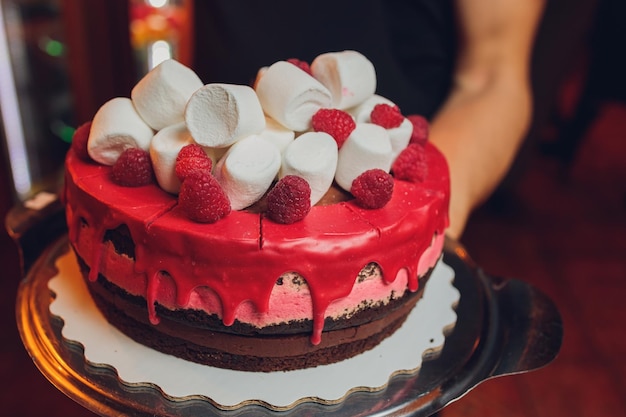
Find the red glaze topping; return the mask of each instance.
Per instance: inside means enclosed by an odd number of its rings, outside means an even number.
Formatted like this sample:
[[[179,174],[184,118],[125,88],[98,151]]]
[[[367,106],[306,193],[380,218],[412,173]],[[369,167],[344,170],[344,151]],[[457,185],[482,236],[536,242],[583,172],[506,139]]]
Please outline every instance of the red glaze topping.
[[[393,281],[400,269],[407,268],[410,277],[409,288],[417,291],[417,267],[420,256],[429,246],[434,235],[443,233],[448,224],[449,177],[446,161],[434,146],[428,142],[426,148],[429,170],[424,182],[414,184],[396,179],[391,201],[383,209],[373,210],[362,209],[350,201],[324,206],[315,206],[302,221],[287,225],[278,224],[255,213],[236,211],[213,224],[195,223],[182,214],[177,205],[177,199],[154,184],[130,189],[115,185],[109,178],[109,168],[80,160],[71,150],[66,159],[66,184],[65,193],[70,242],[77,248],[81,247],[78,237],[83,219],[90,227],[79,235],[102,243],[105,231],[126,224],[135,243],[135,275],[128,278],[130,287],[143,286],[140,295],[146,297],[151,322],[159,323],[154,304],[156,300],[168,300],[182,307],[187,303],[193,290],[199,287],[209,287],[217,293],[222,303],[222,321],[229,326],[237,319],[237,307],[246,300],[252,302],[259,312],[267,312],[270,294],[278,277],[285,272],[297,272],[305,278],[312,294],[314,330],[311,340],[314,345],[320,342],[326,308],[333,301],[349,294],[361,269],[370,262],[378,263],[386,280]],[[86,262],[92,267],[90,279],[95,280],[99,271],[103,245],[95,245]]]

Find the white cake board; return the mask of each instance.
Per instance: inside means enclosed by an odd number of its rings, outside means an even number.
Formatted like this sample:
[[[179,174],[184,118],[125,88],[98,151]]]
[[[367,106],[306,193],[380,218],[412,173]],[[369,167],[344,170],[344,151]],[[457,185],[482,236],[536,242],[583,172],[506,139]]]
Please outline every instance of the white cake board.
[[[227,370],[198,364],[164,354],[133,341],[108,323],[95,305],[81,276],[73,250],[57,258],[58,274],[49,281],[49,288],[57,295],[50,307],[51,313],[64,319],[62,334],[65,339],[79,343],[83,346],[86,360],[95,365],[104,365],[114,367],[121,381],[128,384],[154,384],[170,397],[205,396],[219,408],[231,409],[254,403],[259,403],[276,410],[287,409],[303,401],[330,403],[341,401],[346,395],[356,390],[374,391],[384,388],[394,374],[417,372],[422,364],[423,354],[441,349],[445,341],[445,331],[453,326],[457,318],[454,308],[461,295],[452,284],[455,275],[452,268],[440,261],[431,276],[422,298],[399,330],[373,349],[339,363],[307,369],[284,372],[258,373]]]

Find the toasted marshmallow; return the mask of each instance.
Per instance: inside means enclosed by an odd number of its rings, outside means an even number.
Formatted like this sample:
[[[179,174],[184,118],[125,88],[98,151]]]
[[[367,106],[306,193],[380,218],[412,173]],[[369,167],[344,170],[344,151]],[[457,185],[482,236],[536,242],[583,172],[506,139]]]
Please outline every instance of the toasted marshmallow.
[[[156,130],[184,121],[183,115],[186,103],[194,92],[202,87],[203,83],[194,71],[175,60],[169,59],[156,66],[139,81],[132,90],[131,97],[137,111],[147,124]]]
[[[330,107],[332,102],[331,93],[318,81],[296,66],[285,61],[278,61],[265,70],[256,85],[256,91],[263,109],[267,115],[271,117],[287,128],[299,132],[310,129],[312,116],[321,108]]]
[[[214,175],[229,198],[232,210],[241,210],[251,205],[260,199],[269,188],[279,171],[281,163],[281,156],[279,150],[269,142],[257,135],[252,135],[237,141],[218,162],[214,169]]]
[[[255,79],[253,83],[253,88],[256,90],[259,80],[261,79],[265,72],[268,68],[269,67],[265,66],[258,69]]]
[[[389,136],[392,148],[392,158],[395,159],[399,154],[409,143],[413,130],[413,125],[409,119],[405,118],[399,127],[391,128],[387,129]]]
[[[265,117],[257,96],[251,87],[243,85],[214,83],[205,85],[195,92],[188,101],[184,115],[189,131],[196,142],[203,146],[218,148],[230,146],[242,138],[259,133],[265,128]]]
[[[338,152],[337,143],[329,134],[322,132],[308,132],[301,135],[290,144],[285,150],[283,154],[282,165],[279,175],[281,178],[288,175],[296,175],[305,179],[308,183],[311,189],[311,205],[316,204],[324,195],[330,187],[334,178],[337,166]]]
[[[332,106],[341,109],[353,107],[363,102],[374,94],[376,89],[376,74],[373,64],[364,55],[355,51],[347,50],[347,51],[327,53],[317,56],[311,64],[311,71],[314,77],[327,87],[332,95]]]
[[[380,95],[374,94],[366,100],[360,104],[354,107],[350,108],[345,111],[352,115],[357,123],[371,123],[371,113],[374,108],[377,104],[387,104],[391,106],[395,106],[395,103],[388,99]]]
[[[377,168],[389,172],[392,161],[392,148],[387,130],[380,126],[369,123],[358,123],[355,129],[344,143],[339,151],[338,158],[337,171],[335,177],[337,184],[345,190],[350,191],[353,182],[359,175],[368,170]]]
[[[135,147],[148,151],[154,133],[152,129],[140,116],[135,109],[130,98],[118,97],[110,100],[99,108],[93,119],[87,146],[90,157],[95,161],[105,165],[113,165],[125,149]]]
[[[150,154],[153,167],[157,181],[160,187],[169,193],[178,194],[181,184],[175,173],[176,158],[181,149],[185,146],[194,143],[193,139],[187,129],[184,122],[182,122],[162,129],[153,137],[150,147]]]
[[[295,137],[295,132],[283,126],[274,120],[266,116],[266,127],[259,135],[266,140],[271,143],[275,145],[279,150],[282,153],[287,146],[294,141]]]

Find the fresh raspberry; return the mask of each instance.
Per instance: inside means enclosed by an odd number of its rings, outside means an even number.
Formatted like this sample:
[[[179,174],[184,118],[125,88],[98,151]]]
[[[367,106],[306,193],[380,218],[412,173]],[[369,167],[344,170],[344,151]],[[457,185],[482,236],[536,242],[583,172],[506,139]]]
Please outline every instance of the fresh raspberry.
[[[269,218],[278,223],[285,224],[290,224],[304,219],[309,212],[311,207],[311,202],[310,198],[311,190],[308,182],[299,176],[291,175],[287,175],[279,180],[275,186],[270,190],[267,196],[267,214]]]
[[[399,127],[403,121],[404,117],[401,112],[398,106],[382,103],[375,105],[371,113],[370,118],[371,122],[387,129]]]
[[[178,179],[182,182],[191,172],[200,170],[211,174],[212,164],[212,160],[208,156],[204,155],[204,157],[200,157],[196,156],[183,158],[179,160],[178,157],[175,166],[175,173]]]
[[[405,180],[411,182],[422,182],[425,180],[428,170],[424,146],[422,145],[415,143],[408,145],[396,158],[392,165],[391,171],[396,179]]]
[[[216,179],[210,173],[203,171],[193,171],[186,177],[182,183],[178,198],[179,205],[187,217],[194,221],[202,223],[214,223],[226,216],[230,213],[231,207],[229,199]]]
[[[71,147],[75,153],[81,160],[86,161],[92,160],[88,153],[88,140],[91,126],[92,122],[88,121],[77,128],[74,133],[72,139],[71,143]]]
[[[182,159],[192,157],[208,157],[205,152],[203,148],[199,144],[193,143],[184,146],[179,152],[176,159],[177,162]]]
[[[324,108],[317,111],[312,118],[312,126],[314,131],[319,132],[324,132],[330,134],[335,140],[339,148],[340,148],[355,128],[356,124],[351,115],[344,111],[337,109],[330,109]]]
[[[178,153],[175,164],[175,173],[178,179],[182,182],[189,173],[196,170],[204,170],[210,173],[212,168],[212,161],[201,146],[195,143],[184,146]]]
[[[376,209],[384,207],[390,200],[392,196],[394,184],[393,176],[381,169],[371,169],[364,172],[355,179],[352,183],[350,191],[355,198],[357,204],[366,209]]]
[[[429,124],[428,120],[424,117],[420,115],[410,115],[406,117],[413,124],[413,131],[409,143],[415,143],[423,145],[428,141],[429,133]]]
[[[153,181],[153,172],[151,160],[148,152],[142,149],[136,148],[127,148],[120,156],[112,167],[111,174],[112,180],[119,185],[130,187],[136,187],[149,184]]]
[[[312,74],[309,63],[305,61],[295,58],[291,58],[286,61],[296,66],[310,75],[312,75]]]

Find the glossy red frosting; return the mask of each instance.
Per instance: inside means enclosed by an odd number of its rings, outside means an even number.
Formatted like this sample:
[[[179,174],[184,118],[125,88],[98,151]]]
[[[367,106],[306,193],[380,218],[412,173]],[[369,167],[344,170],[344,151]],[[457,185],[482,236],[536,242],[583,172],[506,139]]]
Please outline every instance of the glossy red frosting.
[[[178,208],[176,196],[166,193],[155,184],[136,188],[121,187],[109,180],[110,167],[82,161],[71,150],[66,157],[65,197],[70,241],[75,248],[90,248],[86,261],[91,267],[90,279],[95,280],[100,269],[105,231],[126,224],[135,243],[135,275],[128,278],[128,287],[146,298],[151,321],[157,324],[159,319],[154,308],[155,301],[166,300],[171,304],[184,308],[194,288],[208,287],[215,291],[222,303],[222,318],[225,326],[235,322],[238,305],[249,300],[261,314],[268,309],[270,295],[278,277],[287,272],[296,272],[305,278],[311,291],[314,327],[312,343],[319,344],[326,310],[331,302],[349,294],[361,269],[372,261],[379,265],[386,280],[392,281],[403,267],[409,271],[409,289],[417,290],[417,266],[421,255],[429,246],[435,234],[443,234],[448,224],[449,178],[446,160],[429,142],[426,146],[428,173],[425,182],[416,184],[396,180],[392,200],[381,210],[365,210],[350,201],[324,206],[314,206],[305,220],[289,225],[277,224],[257,213],[235,211],[214,224],[200,224],[187,219]]]

